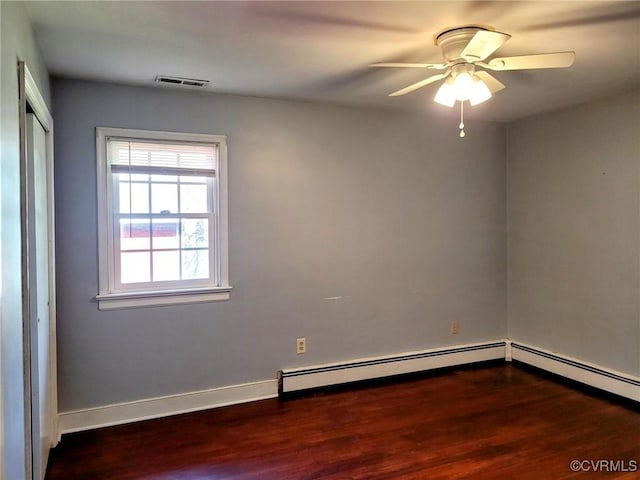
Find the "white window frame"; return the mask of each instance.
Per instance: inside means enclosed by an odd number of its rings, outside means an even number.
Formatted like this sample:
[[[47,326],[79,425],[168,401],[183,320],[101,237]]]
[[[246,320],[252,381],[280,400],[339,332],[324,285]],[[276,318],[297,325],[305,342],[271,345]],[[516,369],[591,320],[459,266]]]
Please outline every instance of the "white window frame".
[[[104,127],[96,127],[98,216],[99,292],[96,298],[100,310],[207,302],[228,300],[232,289],[229,284],[228,269],[228,200],[227,177],[227,156],[226,135],[201,134],[140,130]],[[217,207],[213,216],[214,220],[209,230],[216,232],[210,243],[209,255],[216,264],[215,285],[180,287],[180,282],[175,282],[160,290],[156,286],[142,285],[128,285],[125,289],[117,279],[117,264],[115,258],[117,243],[114,233],[113,177],[110,160],[107,151],[107,141],[111,136],[123,139],[171,142],[194,142],[215,144],[218,148],[218,163],[216,169],[217,188],[212,191],[215,196],[214,203]]]

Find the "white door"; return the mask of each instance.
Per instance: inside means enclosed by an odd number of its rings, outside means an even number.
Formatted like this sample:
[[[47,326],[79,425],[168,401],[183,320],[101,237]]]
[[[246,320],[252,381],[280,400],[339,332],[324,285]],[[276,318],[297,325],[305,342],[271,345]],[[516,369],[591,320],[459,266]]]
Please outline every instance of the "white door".
[[[27,114],[27,178],[28,200],[27,216],[28,220],[29,286],[31,361],[31,424],[33,463],[33,480],[42,480],[45,474],[51,442],[50,397],[50,381],[51,377],[49,344],[50,340],[49,323],[49,243],[47,175],[46,142],[46,133],[34,114]]]

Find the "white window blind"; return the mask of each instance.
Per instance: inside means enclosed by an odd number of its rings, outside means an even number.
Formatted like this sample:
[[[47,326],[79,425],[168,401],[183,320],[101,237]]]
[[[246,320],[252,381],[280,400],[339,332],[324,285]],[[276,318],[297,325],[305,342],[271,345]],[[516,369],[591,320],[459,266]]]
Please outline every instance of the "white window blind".
[[[152,169],[156,173],[188,175],[215,176],[218,159],[218,146],[214,144],[203,144],[187,142],[175,143],[177,142],[167,143],[155,141],[133,141],[117,138],[107,138],[107,143],[112,173],[126,172],[135,173],[143,171],[148,172]]]

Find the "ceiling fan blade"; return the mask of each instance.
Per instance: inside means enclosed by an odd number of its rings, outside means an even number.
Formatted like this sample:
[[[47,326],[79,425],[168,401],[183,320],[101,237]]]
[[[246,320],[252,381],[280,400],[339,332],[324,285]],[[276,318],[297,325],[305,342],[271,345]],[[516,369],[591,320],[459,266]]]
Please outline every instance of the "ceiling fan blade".
[[[489,56],[505,43],[511,36],[507,34],[493,31],[483,30],[479,30],[469,42],[462,52],[461,57],[469,61],[480,61],[485,59]]]
[[[266,2],[256,2],[256,5],[251,4],[246,7],[249,14],[255,17],[261,17],[279,23],[288,23],[292,25],[306,24],[307,28],[341,28],[368,31],[376,31],[384,33],[397,34],[403,35],[410,34],[414,35],[421,32],[413,28],[381,22],[364,20],[360,14],[357,18],[348,18],[343,15],[332,15],[321,13],[321,9],[317,9],[301,7],[297,11],[293,8],[284,9],[276,5],[271,5]]]
[[[447,77],[449,73],[449,71],[441,74],[434,75],[427,78],[402,89],[389,94],[389,96],[398,96],[407,94],[425,86]]]
[[[433,69],[440,70],[445,68],[448,66],[445,64],[435,64],[413,63],[403,63],[383,62],[378,63],[370,64],[369,67],[382,67],[415,68],[420,68]]]
[[[475,74],[477,76],[486,84],[492,94],[503,89],[507,87],[503,84],[494,77],[487,72],[481,71],[476,71]]]
[[[493,70],[497,71],[508,70],[535,69],[556,68],[563,68],[571,66],[574,62],[575,58],[575,52],[570,51],[568,52],[561,52],[545,54],[539,54],[518,56],[498,58],[491,59],[488,64],[480,65]]]
[[[589,10],[592,16],[585,16],[581,14],[566,14],[562,16],[553,16],[546,21],[525,26],[522,31],[537,31],[550,29],[578,27],[611,24],[617,22],[633,21],[640,17],[640,8],[637,2],[611,2],[600,7],[591,7]]]

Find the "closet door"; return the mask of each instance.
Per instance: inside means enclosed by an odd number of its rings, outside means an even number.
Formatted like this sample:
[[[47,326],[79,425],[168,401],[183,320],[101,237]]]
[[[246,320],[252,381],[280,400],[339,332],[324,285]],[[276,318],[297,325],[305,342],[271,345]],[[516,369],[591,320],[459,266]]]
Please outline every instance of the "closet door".
[[[46,150],[46,133],[34,114],[28,114],[26,119],[27,171],[27,184],[28,198],[27,202],[29,286],[30,367],[31,387],[31,431],[33,480],[40,480],[44,478],[51,443],[49,397],[51,389],[49,384],[51,377],[50,358],[49,279],[49,249],[48,200]]]

